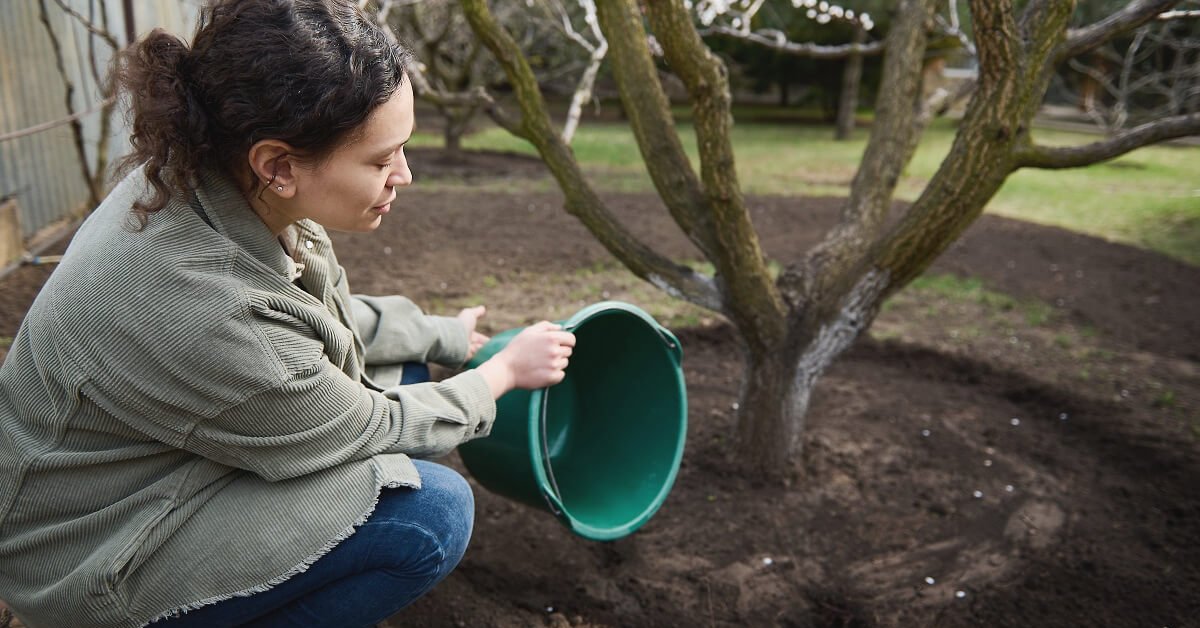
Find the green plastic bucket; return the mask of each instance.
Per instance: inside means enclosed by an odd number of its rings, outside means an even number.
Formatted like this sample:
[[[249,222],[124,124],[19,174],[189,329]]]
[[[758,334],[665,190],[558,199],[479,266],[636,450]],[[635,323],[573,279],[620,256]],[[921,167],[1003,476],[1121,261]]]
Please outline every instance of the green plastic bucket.
[[[553,387],[531,391],[516,389],[497,400],[497,418],[488,437],[459,446],[461,457],[471,474],[489,491],[550,512],[575,533],[591,540],[610,540],[626,536],[647,522],[665,500],[677,475],[686,437],[686,392],[681,366],[682,352],[676,337],[641,309],[627,303],[608,301],[588,306],[560,324],[577,339],[563,382]],[[476,367],[504,348],[520,328],[496,335],[476,355],[468,366]]]

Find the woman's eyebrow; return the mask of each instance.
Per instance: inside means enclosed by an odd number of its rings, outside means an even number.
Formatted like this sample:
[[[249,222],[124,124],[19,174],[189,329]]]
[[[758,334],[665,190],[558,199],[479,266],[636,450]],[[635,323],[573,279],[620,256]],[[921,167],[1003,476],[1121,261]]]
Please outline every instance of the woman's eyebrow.
[[[379,158],[383,158],[391,155],[397,151],[401,147],[405,145],[409,140],[403,140],[405,141],[396,144],[388,148],[382,150],[374,154],[374,157]]]
[[[390,155],[410,141],[415,133],[417,128],[415,123],[415,121],[408,137],[404,140],[390,147],[375,154],[376,158],[382,158]]]

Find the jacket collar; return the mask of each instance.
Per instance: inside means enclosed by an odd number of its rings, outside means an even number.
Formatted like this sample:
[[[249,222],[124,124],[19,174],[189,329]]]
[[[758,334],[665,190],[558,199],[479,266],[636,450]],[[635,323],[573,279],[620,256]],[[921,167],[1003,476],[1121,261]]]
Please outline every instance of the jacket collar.
[[[249,205],[238,186],[225,175],[217,172],[207,171],[202,174],[195,189],[196,196],[206,216],[216,230],[274,271],[289,277],[294,273],[294,265],[277,238]]]

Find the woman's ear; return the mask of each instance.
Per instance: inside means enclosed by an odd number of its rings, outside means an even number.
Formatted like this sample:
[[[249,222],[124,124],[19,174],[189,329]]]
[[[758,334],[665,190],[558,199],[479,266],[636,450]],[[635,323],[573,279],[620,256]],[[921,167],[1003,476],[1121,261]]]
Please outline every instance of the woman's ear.
[[[257,141],[248,151],[248,160],[255,177],[255,183],[264,187],[264,191],[284,199],[291,198],[296,192],[294,152],[287,143],[272,139]]]

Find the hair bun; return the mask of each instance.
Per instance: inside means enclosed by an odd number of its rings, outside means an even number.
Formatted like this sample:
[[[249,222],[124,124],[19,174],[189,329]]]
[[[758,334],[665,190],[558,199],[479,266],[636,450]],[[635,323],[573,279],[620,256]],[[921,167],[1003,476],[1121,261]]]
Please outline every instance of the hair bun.
[[[186,164],[194,164],[196,154],[205,150],[205,126],[203,112],[189,91],[186,73],[190,49],[181,39],[158,27],[121,54],[117,74],[129,98],[130,140],[136,154],[146,162],[146,177],[154,184],[155,194],[146,205],[159,208],[169,199],[168,187],[178,188],[196,174]],[[165,185],[164,177],[171,179],[172,186]]]

